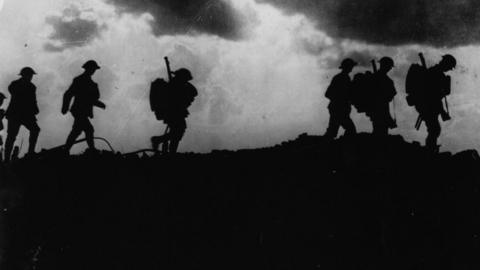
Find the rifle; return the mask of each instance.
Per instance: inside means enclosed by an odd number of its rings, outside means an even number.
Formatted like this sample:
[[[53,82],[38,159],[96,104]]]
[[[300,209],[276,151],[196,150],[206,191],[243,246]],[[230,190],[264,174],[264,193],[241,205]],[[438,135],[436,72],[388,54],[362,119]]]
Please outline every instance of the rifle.
[[[374,59],[372,59],[371,62],[373,70],[373,73],[377,73],[378,69],[377,68],[376,63]]]
[[[427,68],[426,62],[424,57],[423,52],[422,54],[420,51],[419,56],[421,63],[421,65],[425,68]]]
[[[164,58],[166,65],[168,76],[168,81],[171,82],[172,78],[172,72],[170,67],[170,63],[168,57],[164,57]]]

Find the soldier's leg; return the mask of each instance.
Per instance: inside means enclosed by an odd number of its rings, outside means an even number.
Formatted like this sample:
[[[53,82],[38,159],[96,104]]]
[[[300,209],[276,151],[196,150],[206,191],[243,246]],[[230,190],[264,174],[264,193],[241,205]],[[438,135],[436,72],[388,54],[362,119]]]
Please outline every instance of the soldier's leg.
[[[340,121],[338,113],[334,110],[329,108],[330,117],[329,119],[329,123],[325,135],[324,133],[324,137],[332,139],[336,138],[340,125]]]
[[[348,136],[356,134],[356,128],[352,120],[349,115],[346,115],[342,121],[341,125],[345,130],[345,135]]]
[[[438,146],[437,147],[437,142],[439,135],[440,137],[441,130],[441,126],[439,122],[438,115],[433,115],[425,117],[425,122],[427,129],[428,134],[427,136],[425,145],[428,149],[432,150],[436,150]]]
[[[8,122],[7,131],[7,136],[5,146],[5,154],[4,159],[5,161],[9,161],[11,156],[11,151],[12,153],[14,143],[18,134],[20,127],[20,121],[14,119],[10,119]]]
[[[165,152],[168,150],[168,140],[168,136],[167,136],[169,128],[167,122],[167,126],[163,135],[157,136],[152,136],[151,139],[152,148],[155,150],[158,150],[159,145],[162,144],[162,151]],[[166,146],[167,148],[165,148]]]
[[[186,120],[183,118],[179,119],[176,119],[172,124],[170,127],[170,131],[169,135],[170,139],[169,148],[169,153],[176,153],[180,142],[186,130]]]
[[[29,131],[30,132],[29,137],[29,146],[28,153],[35,153],[35,149],[38,139],[40,131],[40,128],[37,123],[35,118],[33,118],[23,122],[23,124]]]
[[[67,140],[65,144],[65,150],[68,152],[71,148],[75,142],[76,140],[83,130],[82,123],[81,125],[81,120],[78,118],[74,118],[74,121],[72,129],[70,133],[67,138]]]
[[[90,122],[88,118],[85,118],[83,124],[83,128],[85,132],[87,144],[90,149],[95,149],[94,136],[94,130],[93,126]]]

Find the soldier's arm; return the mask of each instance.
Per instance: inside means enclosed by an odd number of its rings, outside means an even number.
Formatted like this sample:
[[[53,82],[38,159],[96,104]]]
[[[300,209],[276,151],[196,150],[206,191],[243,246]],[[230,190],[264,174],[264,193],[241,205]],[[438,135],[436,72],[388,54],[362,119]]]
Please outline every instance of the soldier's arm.
[[[336,87],[338,78],[337,74],[332,80],[325,93],[325,97],[329,99],[330,100],[335,99],[335,94],[339,94],[337,93],[336,92]]]
[[[66,114],[68,112],[70,105],[71,99],[72,99],[74,95],[75,83],[76,85],[75,80],[74,80],[68,89],[64,94],[63,97],[62,108],[61,110],[62,114]]]
[[[106,106],[102,101],[98,100],[94,103],[94,106],[104,109],[106,108]]]
[[[390,103],[392,101],[397,93],[393,80],[391,80],[389,92],[389,96],[388,98]]]
[[[34,111],[35,115],[39,113],[39,109],[36,95],[36,88],[37,87],[33,86],[33,94],[34,92],[33,97]]]
[[[443,80],[443,86],[442,88],[443,92],[443,96],[446,96],[451,94],[451,77],[447,75],[446,74]]]
[[[99,86],[95,84],[95,88],[94,95],[91,97],[95,100],[94,101],[93,105],[100,108],[105,109],[106,107],[106,106],[103,102],[99,100],[100,98],[100,93],[98,87]]]
[[[13,92],[15,92],[14,87],[15,89],[14,82],[12,82],[8,87],[8,91],[12,96]]]
[[[190,88],[189,90],[189,94],[187,102],[187,106],[190,106],[193,102],[195,98],[198,94],[198,92],[196,88],[192,85],[190,83],[189,88]]]

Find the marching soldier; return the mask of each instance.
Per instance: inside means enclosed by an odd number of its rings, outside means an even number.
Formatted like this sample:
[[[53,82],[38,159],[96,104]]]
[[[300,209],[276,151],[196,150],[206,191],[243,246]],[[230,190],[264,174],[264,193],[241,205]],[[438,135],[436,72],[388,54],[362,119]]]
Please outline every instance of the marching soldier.
[[[29,146],[27,155],[31,155],[35,153],[35,149],[40,131],[40,127],[38,126],[36,116],[39,112],[36,96],[36,87],[32,82],[33,76],[37,73],[30,67],[25,67],[21,69],[20,74],[21,78],[12,82],[7,89],[11,95],[10,103],[6,112],[6,117],[8,121],[7,130],[7,135],[5,147],[5,161],[9,161],[11,157],[12,149],[20,128],[22,125],[29,130]]]
[[[456,59],[450,54],[444,55],[439,63],[429,68],[426,74],[426,88],[423,95],[421,95],[416,107],[417,110],[420,116],[425,122],[428,134],[425,145],[430,151],[438,151],[439,146],[437,144],[437,140],[441,133],[441,126],[439,120],[440,115],[444,121],[451,119],[448,112],[444,107],[442,99],[451,93],[451,78],[444,74],[456,67]]]
[[[3,121],[5,115],[5,111],[4,109],[0,109],[0,132],[3,131],[4,128]],[[4,101],[6,97],[3,93],[0,93],[0,107],[2,106]],[[3,145],[3,138],[0,134],[0,147],[4,146]],[[2,159],[1,155],[0,157],[0,161]]]
[[[159,136],[153,136],[151,139],[153,149],[158,149],[160,143],[168,144],[167,151],[170,153],[176,153],[180,142],[187,128],[186,119],[189,115],[188,108],[191,105],[198,93],[195,87],[190,82],[193,78],[190,71],[186,68],[182,68],[172,73],[175,75],[170,82],[168,87],[169,95],[169,107],[163,122],[167,123],[168,131],[165,135]]]
[[[349,75],[357,63],[349,58],[345,58],[340,65],[341,72],[334,76],[330,84],[325,93],[325,97],[329,99],[330,101],[328,108],[330,115],[329,124],[326,132],[324,136],[330,139],[334,139],[337,135],[338,131],[341,125],[345,130],[345,135],[349,135],[356,134],[356,128],[350,116],[351,110],[351,97],[352,83]]]
[[[393,81],[387,74],[394,66],[394,61],[389,57],[382,57],[379,62],[380,66],[379,70],[374,75],[373,90],[371,93],[371,110],[369,114],[372,122],[374,135],[384,136],[388,135],[388,128],[396,128],[396,124],[390,113],[390,108],[389,104],[393,101],[393,99],[396,94],[395,86]]]
[[[100,96],[98,85],[92,79],[93,74],[100,68],[94,60],[89,60],[83,65],[84,73],[74,78],[72,84],[63,96],[62,114],[66,114],[69,110],[74,118],[72,130],[68,137],[65,145],[65,149],[68,153],[78,136],[83,132],[85,132],[87,144],[90,150],[95,150],[94,139],[94,130],[93,126],[90,122],[89,118],[93,118],[93,107],[95,106],[103,109],[107,108],[105,104],[99,100]],[[72,106],[70,107],[71,99],[74,99]]]

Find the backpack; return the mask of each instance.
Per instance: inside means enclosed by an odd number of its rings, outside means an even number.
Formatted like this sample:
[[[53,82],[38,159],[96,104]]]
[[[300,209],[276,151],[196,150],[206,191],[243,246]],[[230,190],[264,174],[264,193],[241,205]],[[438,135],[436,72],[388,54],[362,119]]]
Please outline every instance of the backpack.
[[[374,87],[374,75],[371,71],[367,71],[364,73],[358,73],[354,75],[352,82],[351,101],[353,106],[354,106],[358,113],[367,113],[371,111],[372,105],[372,101],[370,97],[369,91],[371,91]]]
[[[412,64],[409,68],[407,73],[405,87],[407,96],[406,98],[408,106],[417,106],[421,100],[423,96],[423,92],[427,85],[428,75],[427,70],[424,66],[417,64]]]
[[[162,78],[158,78],[152,82],[150,88],[149,98],[151,110],[154,112],[157,120],[165,120],[169,111],[169,100],[170,90],[169,83]]]

